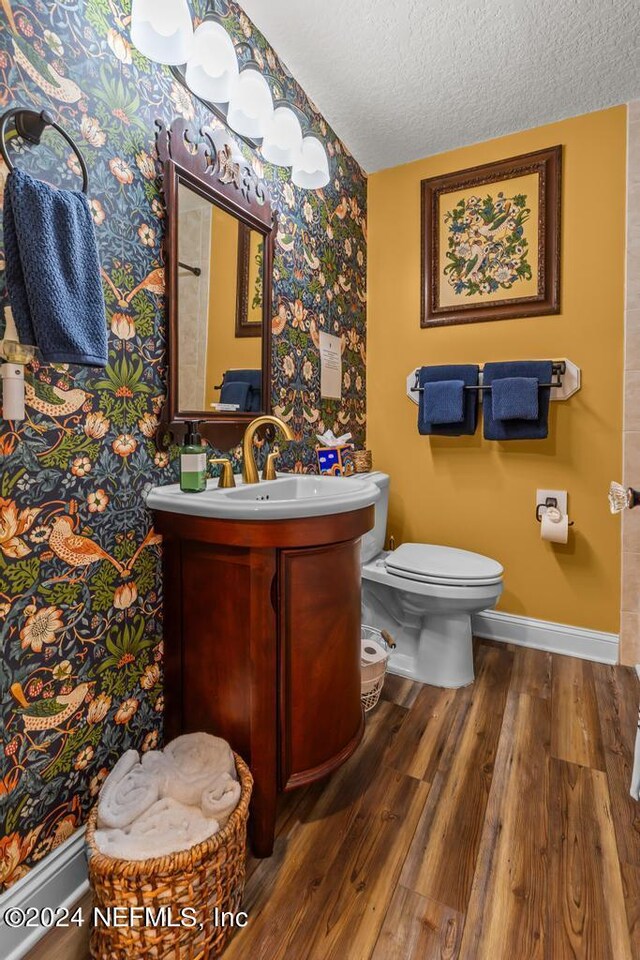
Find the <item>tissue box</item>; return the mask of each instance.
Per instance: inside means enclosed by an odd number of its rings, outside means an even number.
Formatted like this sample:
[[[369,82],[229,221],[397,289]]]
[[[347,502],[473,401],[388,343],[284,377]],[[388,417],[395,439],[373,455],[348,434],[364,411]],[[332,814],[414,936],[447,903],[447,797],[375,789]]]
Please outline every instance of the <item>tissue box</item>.
[[[348,476],[354,473],[353,452],[353,444],[345,444],[332,447],[317,446],[316,449],[319,471],[321,475],[344,476]]]

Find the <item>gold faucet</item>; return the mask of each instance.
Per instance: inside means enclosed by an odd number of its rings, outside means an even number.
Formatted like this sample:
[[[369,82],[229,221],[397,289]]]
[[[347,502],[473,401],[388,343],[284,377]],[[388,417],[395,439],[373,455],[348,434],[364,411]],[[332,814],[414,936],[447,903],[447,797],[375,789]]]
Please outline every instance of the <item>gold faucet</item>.
[[[286,441],[294,441],[294,436],[289,426],[277,417],[270,415],[264,415],[256,418],[247,426],[243,438],[243,458],[242,475],[244,484],[253,484],[259,482],[259,476],[255,460],[253,441],[256,431],[265,425],[270,424],[280,429]]]

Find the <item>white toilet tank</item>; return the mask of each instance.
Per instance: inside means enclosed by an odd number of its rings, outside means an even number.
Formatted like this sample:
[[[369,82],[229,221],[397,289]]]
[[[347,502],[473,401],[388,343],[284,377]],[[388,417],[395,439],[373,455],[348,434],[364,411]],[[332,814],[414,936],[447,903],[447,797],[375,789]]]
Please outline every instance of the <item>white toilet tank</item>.
[[[379,554],[384,548],[386,534],[390,476],[379,471],[374,471],[369,473],[352,475],[358,478],[367,479],[376,484],[381,492],[380,498],[375,505],[375,523],[374,528],[365,534],[362,539],[361,550],[361,563],[366,563]]]

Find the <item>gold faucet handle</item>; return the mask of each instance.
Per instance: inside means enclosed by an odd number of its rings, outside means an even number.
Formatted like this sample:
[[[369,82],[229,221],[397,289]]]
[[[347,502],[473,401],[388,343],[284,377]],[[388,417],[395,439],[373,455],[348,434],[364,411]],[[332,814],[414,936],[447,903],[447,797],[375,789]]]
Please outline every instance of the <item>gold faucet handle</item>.
[[[268,454],[264,466],[262,476],[262,480],[275,480],[277,477],[275,466],[275,461],[280,455],[279,451],[275,451]]]
[[[226,458],[210,458],[208,463],[222,465],[222,472],[219,479],[218,487],[219,489],[232,488],[236,486],[232,464],[230,460]]]

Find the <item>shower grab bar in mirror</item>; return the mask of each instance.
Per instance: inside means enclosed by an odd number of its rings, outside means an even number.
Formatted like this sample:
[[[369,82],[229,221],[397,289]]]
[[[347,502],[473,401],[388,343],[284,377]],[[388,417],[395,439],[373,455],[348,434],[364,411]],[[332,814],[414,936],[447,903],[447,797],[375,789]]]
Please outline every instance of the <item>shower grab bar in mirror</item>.
[[[203,273],[201,268],[190,265],[183,262],[179,261],[178,266],[198,277]]]

